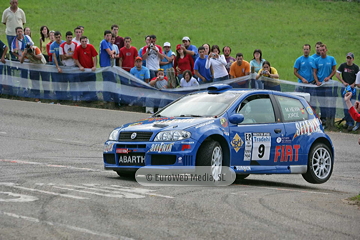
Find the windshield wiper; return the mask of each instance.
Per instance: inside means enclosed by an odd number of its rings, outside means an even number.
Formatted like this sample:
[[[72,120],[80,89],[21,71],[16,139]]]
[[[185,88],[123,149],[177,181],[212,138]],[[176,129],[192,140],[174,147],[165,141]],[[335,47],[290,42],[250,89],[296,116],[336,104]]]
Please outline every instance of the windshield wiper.
[[[202,115],[198,115],[191,114],[187,115],[181,115],[178,117],[204,117]]]

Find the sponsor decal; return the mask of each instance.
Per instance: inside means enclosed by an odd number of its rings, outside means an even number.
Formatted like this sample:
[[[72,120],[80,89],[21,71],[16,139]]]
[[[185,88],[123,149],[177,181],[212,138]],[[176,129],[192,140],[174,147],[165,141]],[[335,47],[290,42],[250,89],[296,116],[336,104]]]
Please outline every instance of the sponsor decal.
[[[155,144],[152,144],[150,150],[148,151],[153,152],[171,152],[172,150],[172,146],[173,148],[174,143],[159,143]]]
[[[252,146],[252,133],[245,133],[245,144],[244,157],[244,161],[249,161],[251,160]]]
[[[229,136],[229,132],[224,131],[224,135]]]
[[[171,120],[157,121],[153,123],[156,124],[154,123],[158,124],[166,124],[181,123],[189,123],[194,122],[194,119],[173,119],[175,120]]]
[[[249,171],[251,171],[251,167],[249,166],[234,166],[235,170],[243,170],[244,172]]]
[[[191,149],[191,146],[188,144],[183,144],[181,148],[181,151],[183,151],[187,149]]]
[[[320,123],[319,119],[315,118],[314,119],[297,122],[295,124],[296,129],[296,133],[294,135],[293,140],[297,137],[301,136],[302,135],[310,135],[315,132],[322,132],[320,128]]]
[[[228,122],[226,118],[224,118],[224,117],[220,119],[220,122],[223,127],[227,127],[228,126]]]
[[[178,159],[178,163],[182,163],[182,157],[179,157]]]
[[[116,148],[116,153],[121,154],[127,154],[132,151],[126,148],[118,148],[117,150]]]
[[[235,151],[238,152],[243,145],[244,143],[243,141],[237,133],[236,133],[231,142],[231,144]]]
[[[299,160],[298,157],[300,146],[300,145],[280,145],[275,147],[275,153],[274,162],[291,162],[295,161],[296,162]]]
[[[264,160],[269,160],[271,145],[271,134],[269,133],[253,133],[252,138],[252,147],[251,160],[257,160],[255,161]]]
[[[306,109],[309,114],[309,115],[313,115],[314,114],[312,109],[309,105]]]
[[[305,114],[305,109],[303,108],[301,108],[301,113],[304,114]]]
[[[125,163],[130,164],[128,163],[136,164],[140,164],[144,163],[145,157],[143,156],[132,156],[123,155],[119,156],[119,163]]]
[[[211,121],[206,122],[199,125],[195,127],[196,129],[210,124],[215,122],[213,121],[215,120],[211,120]]]
[[[292,142],[290,138],[291,137],[277,137],[276,142],[280,144],[280,143],[287,144]]]

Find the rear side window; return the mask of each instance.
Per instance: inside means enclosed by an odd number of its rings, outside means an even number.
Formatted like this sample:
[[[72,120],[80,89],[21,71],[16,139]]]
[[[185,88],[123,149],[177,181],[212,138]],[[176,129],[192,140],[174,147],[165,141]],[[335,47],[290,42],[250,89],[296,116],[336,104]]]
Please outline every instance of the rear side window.
[[[287,97],[281,96],[277,96],[276,94],[275,98],[276,97],[279,103],[283,118],[285,122],[289,122],[307,120],[308,118],[308,113],[303,105],[299,100]]]

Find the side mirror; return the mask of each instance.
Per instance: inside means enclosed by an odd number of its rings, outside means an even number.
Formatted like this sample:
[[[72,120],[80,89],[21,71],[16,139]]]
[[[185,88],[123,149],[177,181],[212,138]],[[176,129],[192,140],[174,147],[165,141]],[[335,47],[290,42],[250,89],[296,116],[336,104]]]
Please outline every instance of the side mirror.
[[[242,114],[234,114],[229,117],[229,122],[233,124],[239,124],[244,121],[244,115]]]

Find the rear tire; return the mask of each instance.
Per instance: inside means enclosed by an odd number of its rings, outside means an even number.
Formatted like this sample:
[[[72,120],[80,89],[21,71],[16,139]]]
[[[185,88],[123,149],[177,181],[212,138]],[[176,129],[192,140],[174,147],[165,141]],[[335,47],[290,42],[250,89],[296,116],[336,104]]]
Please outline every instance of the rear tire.
[[[218,141],[211,140],[210,141],[206,141],[201,145],[197,154],[196,165],[199,166],[207,166],[211,167],[211,173],[214,179],[218,181],[218,176],[222,173],[223,159],[223,154],[221,146]]]
[[[311,149],[308,158],[308,168],[306,173],[302,175],[305,180],[310,183],[317,184],[325,183],[330,177],[332,173],[333,167],[333,156],[331,151],[328,146],[322,143],[316,143]]]

